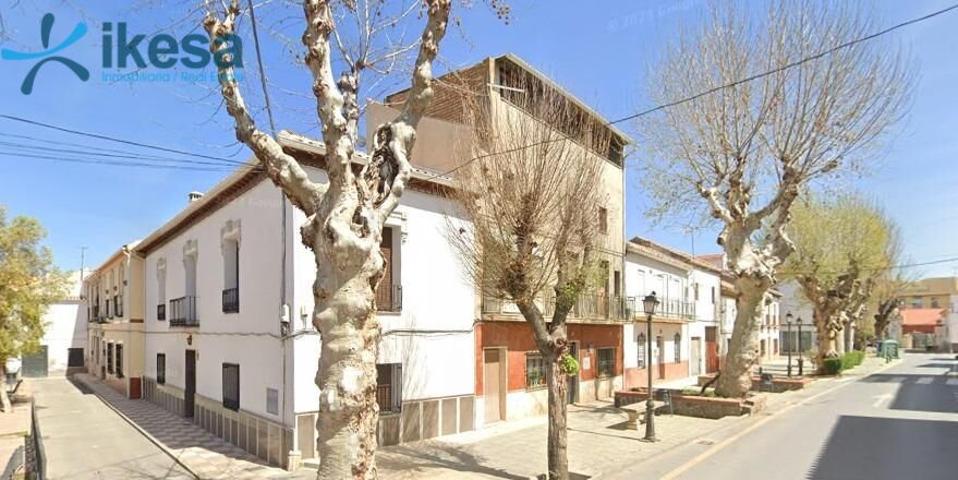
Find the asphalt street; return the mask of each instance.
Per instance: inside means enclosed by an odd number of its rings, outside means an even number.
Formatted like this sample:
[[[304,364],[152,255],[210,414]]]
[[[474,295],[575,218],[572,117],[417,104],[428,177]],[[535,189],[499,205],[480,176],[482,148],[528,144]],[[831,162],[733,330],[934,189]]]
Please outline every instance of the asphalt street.
[[[773,418],[738,439],[696,463],[676,477],[683,479],[738,480],[761,479],[854,480],[898,480],[902,479],[951,480],[958,478],[958,362],[953,354],[907,354],[902,363],[882,372],[858,379],[799,405]]]

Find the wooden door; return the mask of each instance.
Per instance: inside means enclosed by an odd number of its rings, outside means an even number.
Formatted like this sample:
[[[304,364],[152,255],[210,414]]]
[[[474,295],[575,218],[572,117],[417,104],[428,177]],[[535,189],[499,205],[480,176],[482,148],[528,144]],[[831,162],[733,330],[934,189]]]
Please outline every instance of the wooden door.
[[[501,358],[500,350],[496,349],[485,349],[484,353],[483,376],[484,401],[485,423],[487,424],[499,421],[503,419],[502,411],[503,393],[502,383]]]
[[[700,337],[692,337],[690,345],[690,354],[689,358],[690,362],[690,374],[693,376],[697,376],[701,374],[701,355],[702,341]]]
[[[719,367],[719,358],[717,338],[717,327],[706,327],[705,331],[706,361],[706,373],[712,373],[718,371]]]
[[[185,350],[185,375],[183,416],[188,418],[192,418],[194,413],[195,394],[196,386],[196,354],[195,350]]]

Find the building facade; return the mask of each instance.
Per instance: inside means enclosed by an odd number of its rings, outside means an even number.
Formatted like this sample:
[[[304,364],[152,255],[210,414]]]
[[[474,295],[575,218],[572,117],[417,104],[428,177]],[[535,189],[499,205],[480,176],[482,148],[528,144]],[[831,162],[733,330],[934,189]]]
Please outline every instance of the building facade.
[[[143,298],[143,260],[133,251],[138,242],[133,242],[120,248],[83,281],[84,303],[88,316],[88,348],[86,357],[87,371],[129,398],[136,399],[142,396],[144,331]]]
[[[321,344],[312,322],[315,258],[299,240],[298,227],[307,220],[259,170],[241,168],[202,197],[195,196],[182,212],[142,241],[136,251],[145,261],[144,277],[146,303],[144,397],[274,465],[291,468],[316,457],[316,422],[320,399],[315,377]],[[400,205],[387,221],[381,248],[390,264],[377,292],[382,338],[378,356],[379,441],[386,445],[472,430],[476,425],[473,366],[475,294],[442,231],[452,207],[440,194],[444,181],[417,169]],[[314,181],[325,182],[322,144],[284,132],[278,136],[286,149],[296,155]]]
[[[83,370],[88,342],[87,333],[87,311],[81,298],[83,289],[80,271],[68,272],[68,289],[66,295],[50,304],[42,316],[41,321],[44,326],[44,333],[39,343],[40,347],[38,351],[22,355],[22,376],[37,377],[67,375]]]

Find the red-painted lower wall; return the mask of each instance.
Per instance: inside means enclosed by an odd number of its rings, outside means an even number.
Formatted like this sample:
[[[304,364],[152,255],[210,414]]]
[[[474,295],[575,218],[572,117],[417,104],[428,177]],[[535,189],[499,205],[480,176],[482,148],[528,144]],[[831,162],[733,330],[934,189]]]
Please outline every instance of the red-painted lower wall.
[[[476,395],[483,395],[483,349],[497,347],[505,347],[507,351],[508,381],[508,391],[525,389],[525,368],[527,352],[538,351],[533,339],[531,327],[525,322],[514,322],[494,321],[492,322],[480,322],[476,327]],[[615,347],[615,375],[621,375],[623,370],[622,355],[622,325],[601,325],[567,324],[569,341],[579,341],[580,377],[583,380],[595,379],[597,366],[597,348]]]
[[[659,364],[653,365],[653,383],[659,381],[667,381],[685,378],[689,376],[689,366],[688,361],[683,361],[676,363],[665,363],[665,379],[659,377]],[[626,368],[625,373],[624,384],[625,388],[639,387],[643,387],[647,386],[647,374],[648,370],[645,368]]]

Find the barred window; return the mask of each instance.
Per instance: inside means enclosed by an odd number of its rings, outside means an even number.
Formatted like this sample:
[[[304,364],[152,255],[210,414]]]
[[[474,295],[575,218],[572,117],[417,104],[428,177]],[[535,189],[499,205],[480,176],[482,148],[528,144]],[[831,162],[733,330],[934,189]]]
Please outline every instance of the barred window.
[[[107,372],[113,375],[114,371],[114,343],[107,343]]]
[[[681,336],[678,332],[674,336],[674,363],[681,363]]]
[[[116,376],[119,378],[123,378],[123,344],[117,344],[115,348],[115,352],[116,358],[115,362],[116,368]]]
[[[157,354],[156,363],[156,380],[158,384],[165,384],[165,380],[166,360],[165,354],[159,353],[161,354]]]
[[[526,353],[526,387],[537,387],[545,385],[545,371],[543,357],[538,353]]]
[[[239,410],[240,404],[240,366],[237,364],[227,363],[223,363],[222,377],[223,399],[223,406],[228,409],[234,410]]]
[[[598,348],[598,377],[609,377],[614,376],[615,370],[615,348]]]

